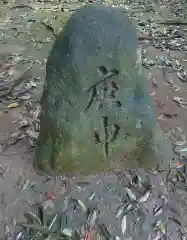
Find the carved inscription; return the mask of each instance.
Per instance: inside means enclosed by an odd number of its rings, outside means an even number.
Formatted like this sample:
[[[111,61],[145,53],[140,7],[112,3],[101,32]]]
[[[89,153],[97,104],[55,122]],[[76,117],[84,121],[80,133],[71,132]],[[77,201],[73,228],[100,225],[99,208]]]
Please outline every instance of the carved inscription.
[[[103,75],[103,79],[94,84],[88,89],[86,91],[90,94],[89,98],[85,111],[89,110],[94,103],[96,108],[99,112],[99,110],[107,105],[111,104],[111,103],[116,105],[117,107],[121,107],[121,102],[117,99],[116,95],[119,90],[119,88],[116,83],[117,82],[112,81],[111,77],[118,74],[118,72],[115,68],[111,71],[107,71],[106,67],[101,66],[99,70],[102,75]],[[110,120],[109,122],[108,116],[103,116],[101,120],[102,122],[104,136],[101,136],[101,133],[96,130],[93,131],[93,136],[96,144],[103,144],[104,154],[105,152],[106,157],[108,157],[110,143],[114,142],[116,139],[120,130],[120,126],[117,123],[109,124]]]

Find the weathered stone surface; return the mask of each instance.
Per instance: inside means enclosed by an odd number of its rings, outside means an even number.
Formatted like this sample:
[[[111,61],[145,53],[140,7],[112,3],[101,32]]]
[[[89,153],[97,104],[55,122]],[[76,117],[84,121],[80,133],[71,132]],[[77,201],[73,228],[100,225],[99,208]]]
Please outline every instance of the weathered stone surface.
[[[138,46],[135,27],[122,10],[98,4],[93,4],[82,7],[73,14],[62,32],[58,36],[53,46],[48,59],[46,69],[46,78],[43,95],[41,101],[42,111],[40,135],[37,143],[36,154],[36,164],[46,172],[75,172],[87,174],[122,167],[152,167],[164,159],[157,155],[155,147],[161,137],[150,95],[149,95],[145,78],[139,70],[139,63],[137,63],[137,50]]]

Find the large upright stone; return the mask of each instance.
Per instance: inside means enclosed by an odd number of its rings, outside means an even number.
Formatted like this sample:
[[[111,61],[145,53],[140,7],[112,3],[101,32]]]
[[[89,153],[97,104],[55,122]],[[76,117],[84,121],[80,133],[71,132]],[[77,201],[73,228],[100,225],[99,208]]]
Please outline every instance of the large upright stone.
[[[43,95],[41,100],[42,112],[40,133],[36,149],[36,163],[40,168],[49,173],[56,172],[75,172],[87,174],[110,169],[126,167],[153,167],[163,159],[158,157],[156,149],[157,141],[160,141],[160,135],[153,106],[147,87],[146,81],[140,70],[137,54],[138,45],[135,27],[122,10],[99,4],[92,4],[83,7],[75,12],[68,21],[64,29],[57,38],[53,46],[48,59],[46,69],[46,78]]]

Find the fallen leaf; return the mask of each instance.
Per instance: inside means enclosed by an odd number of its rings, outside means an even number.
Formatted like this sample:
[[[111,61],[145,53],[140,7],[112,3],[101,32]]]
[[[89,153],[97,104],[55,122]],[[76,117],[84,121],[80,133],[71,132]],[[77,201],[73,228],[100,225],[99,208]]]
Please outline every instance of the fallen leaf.
[[[54,204],[53,200],[49,199],[50,200],[47,200],[43,202],[43,206],[44,210],[45,210],[49,208],[53,209],[54,208]]]
[[[13,108],[19,107],[19,103],[15,102],[10,104],[7,106],[8,109]]]
[[[115,236],[115,240],[121,240],[119,236]]]
[[[37,139],[39,135],[39,133],[34,131],[33,129],[29,129],[31,130],[27,130],[26,133],[28,137],[35,139]]]
[[[130,199],[136,201],[137,199],[135,194],[134,194],[130,188],[125,188],[125,190],[127,193]]]
[[[68,228],[64,228],[62,232],[63,234],[69,237],[72,237],[73,233],[72,229]]]
[[[22,189],[23,191],[29,188],[30,184],[30,181],[28,180],[26,180],[22,187]]]
[[[187,148],[182,148],[184,149],[180,149],[179,152],[187,152]]]
[[[183,167],[185,164],[184,163],[179,161],[179,162],[176,163],[176,167],[179,168]]]
[[[154,216],[157,216],[161,214],[162,212],[162,206],[158,206],[154,208],[153,211]]]
[[[25,219],[26,217],[27,223],[32,224],[36,223],[40,225],[41,225],[41,222],[39,218],[35,213],[31,212],[28,212],[24,214]]]
[[[81,200],[77,200],[78,203],[81,208],[82,208],[83,212],[86,212],[87,211],[87,207],[85,205]]]
[[[148,190],[141,198],[140,196],[139,202],[142,203],[146,202],[148,199],[150,195],[150,190]]]
[[[120,206],[117,211],[116,218],[119,218],[122,214],[124,211],[124,206]]]
[[[127,223],[127,217],[128,216],[124,215],[121,223],[122,234],[124,235],[125,231],[126,231]]]
[[[25,118],[21,120],[19,124],[20,128],[26,127],[29,126],[29,122],[28,122],[27,118]]]
[[[87,234],[86,240],[92,240],[92,235],[93,235],[91,230],[89,230]]]
[[[88,219],[88,224],[90,229],[92,229],[95,225],[98,218],[98,211],[95,209],[89,214]]]
[[[184,146],[182,145],[187,144],[187,141],[177,141],[173,143],[177,146]]]
[[[112,237],[110,233],[104,224],[98,224],[98,228],[101,236],[103,236],[106,240],[111,239],[112,239]]]
[[[93,200],[96,195],[96,193],[94,191],[89,197],[88,199],[91,200]]]
[[[50,200],[49,199],[53,201],[57,199],[57,193],[54,191],[53,191],[49,193],[46,192],[45,194],[46,200]]]

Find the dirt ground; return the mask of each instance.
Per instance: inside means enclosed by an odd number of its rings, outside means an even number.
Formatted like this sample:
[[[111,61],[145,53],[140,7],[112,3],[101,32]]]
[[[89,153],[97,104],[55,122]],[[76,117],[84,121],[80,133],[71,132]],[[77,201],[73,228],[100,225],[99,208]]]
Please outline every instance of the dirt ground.
[[[34,9],[38,7],[45,8],[46,4],[52,6],[50,2],[45,3],[37,2],[31,3],[24,1],[25,2],[18,1],[7,3],[0,2],[0,59],[0,88],[4,83],[4,73],[8,74],[8,78],[15,79],[19,76],[32,64],[32,68],[28,74],[24,75],[24,81],[30,84],[31,88],[25,93],[24,98],[12,98],[0,97],[0,141],[4,142],[6,138],[19,131],[19,126],[20,118],[23,114],[24,104],[29,101],[34,103],[40,99],[45,73],[45,61],[55,37],[51,34],[51,29],[42,24]],[[62,183],[62,179],[52,179],[46,183],[46,176],[42,176],[35,173],[32,166],[34,154],[33,150],[29,151],[28,147],[30,143],[26,137],[14,144],[10,144],[6,151],[2,151],[0,158],[0,172],[1,176],[0,183],[0,237],[3,233],[4,223],[12,221],[13,216],[19,217],[23,211],[29,208],[36,199],[40,199],[44,193],[50,191],[53,187]],[[187,76],[182,82],[177,76],[176,71],[167,74],[167,81],[161,68],[153,66],[146,70],[147,74],[149,73],[148,82],[150,90],[156,109],[159,123],[162,129],[166,133],[176,127],[180,127],[184,132],[183,136],[187,131],[187,109],[180,106],[177,102],[173,100],[173,97],[179,97],[187,101]],[[147,51],[146,56],[148,60],[154,60],[158,57],[171,55],[172,59],[179,60],[185,70],[187,66],[187,51],[173,50],[168,51],[155,48],[152,43],[144,41],[140,41],[140,47],[144,47]],[[173,5],[179,6],[177,1],[170,5],[167,1],[162,3],[160,0],[160,6],[155,2],[155,10],[159,9],[158,14],[151,12],[151,18],[155,18],[166,19],[173,10]],[[83,3],[64,3],[65,7],[73,9],[82,4]],[[141,14],[141,8],[132,17],[136,20],[145,17]],[[27,191],[29,187],[35,185],[35,192]],[[11,7],[20,5],[21,4],[32,6],[33,8],[26,7]],[[19,106],[11,107],[12,104],[19,103]],[[65,189],[61,186],[61,193],[64,193]],[[186,28],[183,25],[183,31],[185,35]],[[126,6],[131,6],[130,1]],[[162,26],[162,29],[169,26]],[[12,60],[9,56],[13,56]],[[168,3],[168,8],[165,7]],[[177,25],[176,29],[180,28]]]

